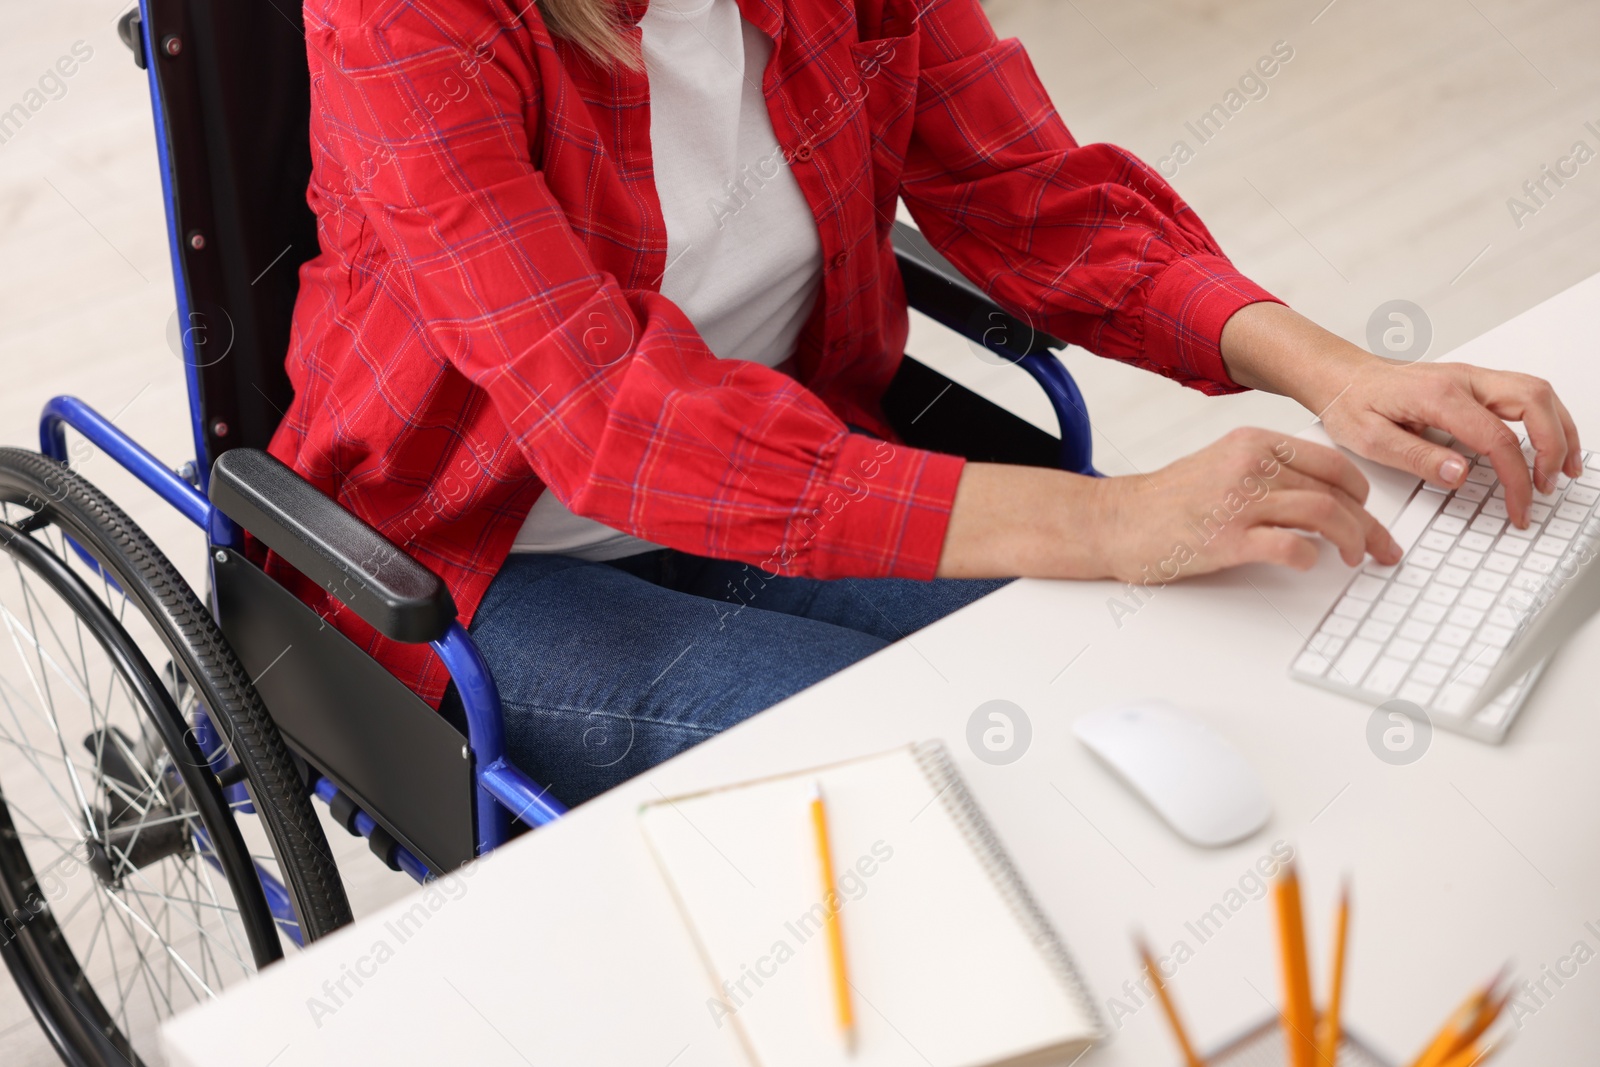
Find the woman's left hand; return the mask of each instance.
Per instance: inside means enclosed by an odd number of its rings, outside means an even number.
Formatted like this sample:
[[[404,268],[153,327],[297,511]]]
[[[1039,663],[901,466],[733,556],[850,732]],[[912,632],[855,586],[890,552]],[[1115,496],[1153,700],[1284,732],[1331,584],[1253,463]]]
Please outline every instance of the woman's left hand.
[[[1453,363],[1398,363],[1380,359],[1331,334],[1280,304],[1251,304],[1234,315],[1223,331],[1223,356],[1231,375],[1237,383],[1289,395],[1320,416],[1332,440],[1357,454],[1451,489],[1461,485],[1471,467],[1456,451],[1427,440],[1421,432],[1430,426],[1447,432],[1479,454],[1488,456],[1504,489],[1508,514],[1518,527],[1525,527],[1534,491],[1553,492],[1557,475],[1578,476],[1583,468],[1578,432],[1568,411],[1548,382],[1530,375]],[[1533,472],[1508,421],[1523,423],[1534,452]]]

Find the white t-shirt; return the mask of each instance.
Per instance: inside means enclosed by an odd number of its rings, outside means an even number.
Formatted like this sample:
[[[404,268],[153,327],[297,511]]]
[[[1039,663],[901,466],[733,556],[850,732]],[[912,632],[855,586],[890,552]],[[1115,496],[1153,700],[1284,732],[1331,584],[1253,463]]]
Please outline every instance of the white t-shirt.
[[[783,157],[760,87],[773,42],[742,18],[736,0],[652,0],[640,24],[650,95],[652,157],[656,188],[667,230],[666,270],[659,290],[685,312],[715,356],[778,366],[792,355],[798,335],[814,304],[822,270],[820,244],[813,215]],[[512,551],[560,553],[591,560],[615,559],[658,547],[572,513],[548,490],[538,498],[517,537]]]

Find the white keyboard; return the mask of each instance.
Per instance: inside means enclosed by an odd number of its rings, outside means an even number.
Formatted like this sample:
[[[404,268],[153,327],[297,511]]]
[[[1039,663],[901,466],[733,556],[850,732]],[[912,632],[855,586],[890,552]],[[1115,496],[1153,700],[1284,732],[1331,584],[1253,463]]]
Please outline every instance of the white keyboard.
[[[1405,554],[1400,565],[1384,566],[1369,558],[1293,662],[1291,676],[1376,705],[1395,698],[1421,707],[1434,725],[1492,742],[1502,741],[1543,668],[1541,661],[1473,717],[1464,713],[1489,674],[1557,573],[1571,576],[1577,555],[1591,553],[1600,538],[1600,456],[1584,452],[1585,471],[1577,480],[1560,475],[1555,493],[1535,493],[1528,530],[1519,530],[1509,523],[1501,484],[1487,461],[1458,444],[1451,446],[1474,463],[1465,483],[1452,493],[1420,486],[1390,529]],[[1524,442],[1524,456],[1531,464],[1533,452]]]

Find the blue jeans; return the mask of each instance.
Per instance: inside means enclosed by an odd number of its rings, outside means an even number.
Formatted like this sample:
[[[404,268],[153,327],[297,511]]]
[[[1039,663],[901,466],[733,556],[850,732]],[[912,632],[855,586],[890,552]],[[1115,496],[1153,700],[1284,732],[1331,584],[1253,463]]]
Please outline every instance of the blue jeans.
[[[772,705],[1004,585],[1004,580],[814,579],[766,576],[755,567],[662,549],[604,564],[555,555],[513,554],[494,579],[469,628],[500,688],[510,760],[569,806],[579,804]],[[442,710],[462,727],[459,701],[452,689]]]

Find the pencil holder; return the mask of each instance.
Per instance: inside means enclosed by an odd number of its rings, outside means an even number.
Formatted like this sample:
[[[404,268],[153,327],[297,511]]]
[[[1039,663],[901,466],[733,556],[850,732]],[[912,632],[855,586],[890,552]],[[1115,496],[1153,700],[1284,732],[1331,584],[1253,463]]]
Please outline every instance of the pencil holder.
[[[1287,1064],[1285,1043],[1280,1018],[1274,1015],[1204,1058],[1209,1067],[1283,1067]],[[1344,1031],[1335,1067],[1393,1067],[1389,1062],[1381,1058],[1355,1036]]]

